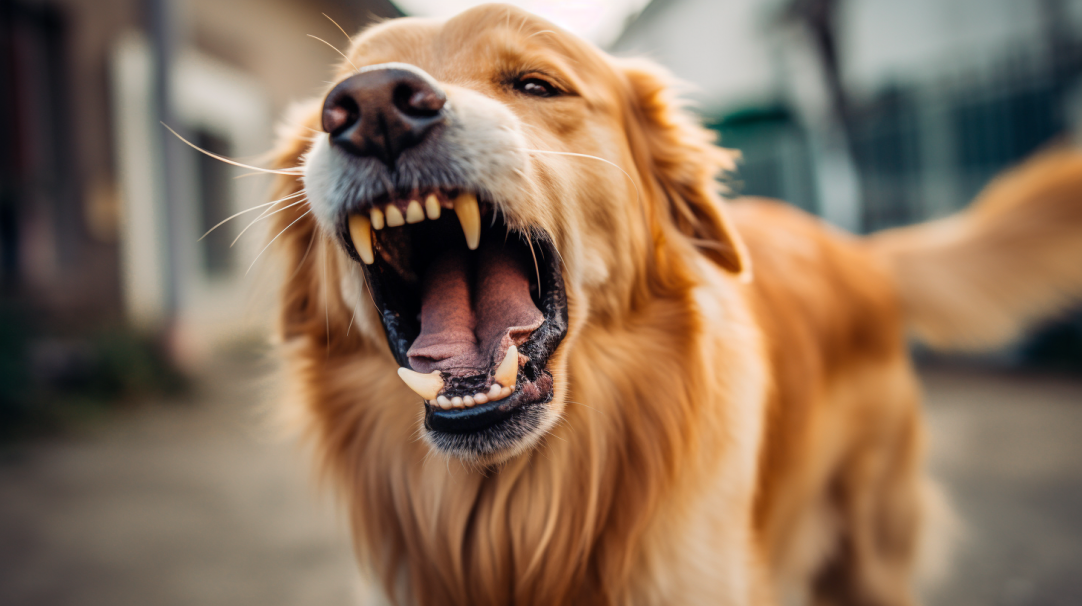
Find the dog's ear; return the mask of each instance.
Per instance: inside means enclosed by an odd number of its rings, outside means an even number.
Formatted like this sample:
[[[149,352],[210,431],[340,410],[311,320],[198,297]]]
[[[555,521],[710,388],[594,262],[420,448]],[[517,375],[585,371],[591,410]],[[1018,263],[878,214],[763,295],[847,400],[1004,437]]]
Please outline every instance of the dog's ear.
[[[676,98],[673,77],[663,68],[650,61],[641,59],[620,59],[616,66],[626,79],[631,107],[627,128],[633,134],[631,142],[641,174],[653,176],[665,199],[668,213],[676,228],[690,238],[700,250],[720,266],[745,278],[750,275],[749,259],[744,245],[727,216],[719,192],[722,186],[717,177],[735,170],[738,153],[715,145],[716,134],[702,126],[699,120]]]

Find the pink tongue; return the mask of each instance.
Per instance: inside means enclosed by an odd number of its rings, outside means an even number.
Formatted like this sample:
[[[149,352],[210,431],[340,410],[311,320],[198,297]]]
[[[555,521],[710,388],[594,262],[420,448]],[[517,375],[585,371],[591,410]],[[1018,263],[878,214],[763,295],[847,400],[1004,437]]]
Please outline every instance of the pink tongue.
[[[479,251],[476,272],[471,286],[469,261],[466,251],[447,251],[431,265],[422,279],[421,332],[407,353],[413,370],[423,373],[439,370],[460,376],[488,373],[493,366],[499,363],[510,344],[521,345],[545,320],[533,302],[529,290],[529,282],[522,262],[503,247],[502,242],[485,243]]]

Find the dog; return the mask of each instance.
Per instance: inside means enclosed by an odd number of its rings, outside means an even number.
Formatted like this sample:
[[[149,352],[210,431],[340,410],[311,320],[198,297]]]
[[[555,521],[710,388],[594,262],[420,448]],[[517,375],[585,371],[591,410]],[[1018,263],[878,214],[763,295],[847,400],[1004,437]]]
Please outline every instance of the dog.
[[[736,154],[719,146],[674,94],[669,74],[645,60],[614,58],[536,16],[508,6],[485,5],[443,22],[408,17],[384,22],[354,36],[327,94],[297,106],[280,134],[275,156],[278,197],[307,201],[276,211],[273,243],[283,267],[278,336],[296,410],[326,475],[344,498],[371,603],[503,605],[584,604],[915,604],[914,575],[934,513],[935,487],[924,471],[920,389],[907,348],[907,331],[936,348],[978,350],[1007,344],[1035,322],[1065,310],[1082,296],[1082,153],[1067,149],[1048,152],[995,181],[969,211],[930,223],[856,238],[778,201],[724,198],[717,177],[736,170]]]

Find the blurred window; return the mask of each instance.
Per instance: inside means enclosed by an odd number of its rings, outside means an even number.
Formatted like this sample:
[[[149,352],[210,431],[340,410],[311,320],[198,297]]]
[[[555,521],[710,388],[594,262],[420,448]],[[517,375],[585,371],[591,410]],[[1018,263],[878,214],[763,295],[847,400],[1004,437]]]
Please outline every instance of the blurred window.
[[[853,131],[855,161],[860,172],[864,199],[862,225],[865,232],[906,224],[917,220],[922,209],[920,202],[920,176],[919,135],[916,111],[911,96],[898,89],[888,89],[874,100],[854,112]]]
[[[74,172],[68,150],[73,146],[65,102],[67,98],[63,57],[65,39],[63,21],[54,9],[0,1],[0,281],[8,288],[25,281],[46,285],[60,269],[74,259],[79,241],[81,213],[75,195]]]
[[[232,201],[233,171],[229,165],[203,154],[197,154],[198,162],[197,168],[201,222],[201,233],[205,233],[230,215],[230,210],[233,206]],[[231,243],[237,230],[223,227],[213,231],[202,240],[203,250],[203,270],[209,276],[215,276],[227,273],[232,269],[234,259],[231,248]],[[218,155],[226,157],[232,157],[232,147],[227,139],[203,129],[195,131],[195,143],[201,148]]]
[[[783,199],[811,212],[816,212],[817,206],[810,156],[805,133],[785,107],[752,107],[730,113],[713,122],[712,126],[720,135],[720,144],[724,147],[740,150],[741,158],[733,187],[736,194]]]

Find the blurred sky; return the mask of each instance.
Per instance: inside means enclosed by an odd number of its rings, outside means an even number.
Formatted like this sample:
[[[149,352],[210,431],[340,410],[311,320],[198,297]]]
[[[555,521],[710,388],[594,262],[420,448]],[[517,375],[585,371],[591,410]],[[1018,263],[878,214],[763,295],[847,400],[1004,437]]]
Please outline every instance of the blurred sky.
[[[552,22],[601,46],[607,46],[619,36],[628,20],[636,15],[648,4],[650,0],[511,0],[506,3],[521,7],[545,18]],[[409,15],[432,17],[444,19],[455,15],[470,7],[488,3],[483,1],[467,0],[395,0],[395,4]]]

